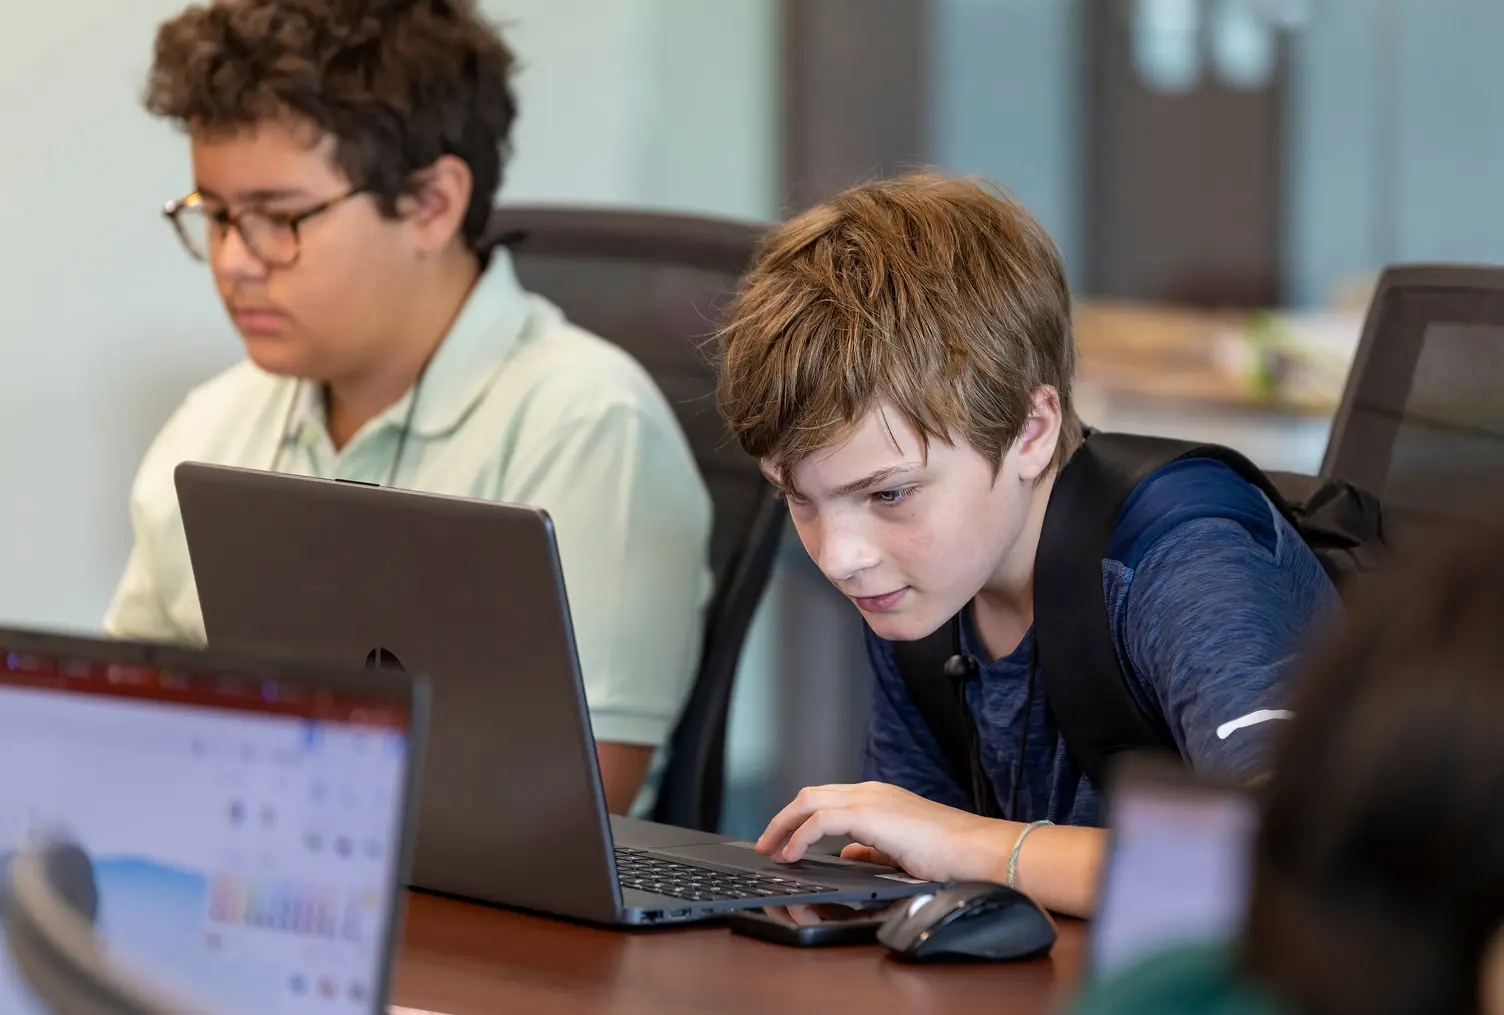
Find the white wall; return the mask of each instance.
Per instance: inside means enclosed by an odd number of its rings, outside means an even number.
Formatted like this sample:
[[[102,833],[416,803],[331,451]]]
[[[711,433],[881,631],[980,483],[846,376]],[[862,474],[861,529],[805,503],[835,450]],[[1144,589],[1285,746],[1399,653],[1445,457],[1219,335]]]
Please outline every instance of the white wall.
[[[150,52],[154,23],[180,6],[173,0],[84,0],[62,5],[0,4],[0,191],[6,195],[0,220],[0,373],[6,388],[0,413],[0,622],[96,627],[129,546],[125,496],[137,459],[185,386],[233,359],[238,352],[201,270],[182,255],[159,210],[189,179],[179,137],[138,110],[136,102]]]
[[[72,0],[62,4],[0,3],[0,341],[0,576],[0,623],[96,628],[128,551],[127,487],[146,444],[187,388],[237,358],[239,350],[202,268],[183,256],[158,210],[189,183],[185,145],[170,128],[150,119],[137,104],[157,22],[179,10],[183,0]],[[508,34],[527,66],[518,80],[522,112],[504,198],[641,203],[752,216],[766,214],[772,189],[772,1],[757,0],[485,0],[488,14],[509,24]],[[722,109],[731,115],[695,124],[692,139],[678,128],[681,112]]]
[[[655,0],[651,31],[647,34],[649,75],[643,108],[648,115],[637,162],[638,196],[642,203],[700,213],[764,220],[775,215],[778,207],[778,5],[776,0]]]
[[[516,157],[504,183],[503,200],[616,202],[743,218],[765,218],[776,208],[776,1],[764,0],[484,0],[483,9],[502,25],[525,65],[518,79],[522,110],[515,138]]]
[[[635,202],[638,191],[636,168],[646,115],[648,40],[656,0],[483,0],[481,7],[500,26],[522,64],[517,80],[520,113],[514,132],[514,158],[504,177],[503,200],[565,200],[598,203]]]

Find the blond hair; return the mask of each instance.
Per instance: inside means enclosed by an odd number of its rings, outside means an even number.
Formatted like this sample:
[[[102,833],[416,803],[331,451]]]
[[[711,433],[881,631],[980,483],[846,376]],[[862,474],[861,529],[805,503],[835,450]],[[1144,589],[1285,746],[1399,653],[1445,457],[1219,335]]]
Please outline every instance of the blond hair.
[[[740,446],[756,459],[769,461],[781,480],[807,455],[837,441],[879,403],[892,407],[924,440],[965,441],[998,466],[1030,415],[1033,390],[1046,385],[1057,391],[1063,419],[1056,466],[1080,444],[1082,430],[1070,396],[1075,359],[1069,288],[1059,253],[1045,230],[1020,204],[978,182],[932,173],[920,173],[854,187],[776,228],[766,239],[719,335],[718,408]]]

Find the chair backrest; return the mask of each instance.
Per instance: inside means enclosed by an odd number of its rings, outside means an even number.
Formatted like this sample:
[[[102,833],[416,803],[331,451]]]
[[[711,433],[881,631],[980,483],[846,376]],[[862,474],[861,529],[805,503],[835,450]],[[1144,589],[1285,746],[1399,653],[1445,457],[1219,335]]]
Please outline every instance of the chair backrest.
[[[500,207],[491,223],[491,240],[509,246],[522,285],[558,304],[571,321],[626,349],[651,373],[671,404],[692,448],[715,508],[709,556],[716,587],[707,611],[701,661],[690,698],[672,737],[653,817],[667,823],[709,830],[719,825],[727,721],[734,675],[752,616],[765,588],[783,527],[784,512],[757,467],[731,440],[715,409],[716,378],[709,343],[767,227],[761,224],[658,213],[609,209],[513,205]]]
[[[1504,468],[1504,267],[1473,265],[1401,265],[1388,268],[1379,281],[1323,462],[1322,474],[1359,484],[1384,499],[1387,510],[1403,521],[1449,520],[1471,514],[1482,496],[1497,491]]]
[[[21,853],[9,859],[3,902],[6,945],[14,966],[36,999],[57,1015],[210,1015],[220,1011],[211,1004],[130,967],[99,942],[94,927],[99,899],[91,860],[83,850],[70,844],[55,844]]]

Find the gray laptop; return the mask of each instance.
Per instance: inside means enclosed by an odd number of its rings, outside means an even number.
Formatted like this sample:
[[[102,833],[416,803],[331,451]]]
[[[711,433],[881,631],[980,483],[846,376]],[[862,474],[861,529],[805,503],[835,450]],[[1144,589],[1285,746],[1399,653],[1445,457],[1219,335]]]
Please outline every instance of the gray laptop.
[[[40,848],[68,862],[52,872],[70,905],[92,928],[105,954],[145,982],[162,983],[231,1015],[385,1014],[393,950],[403,908],[427,715],[425,684],[409,676],[246,659],[160,646],[0,630],[0,858],[8,886],[10,857]],[[82,1010],[60,1000],[101,999],[82,986],[82,969],[61,963],[39,983],[22,936],[0,944],[0,1012],[13,1015]]]
[[[421,801],[413,887],[602,924],[658,924],[705,919],[738,908],[788,902],[845,902],[907,897],[924,885],[888,868],[829,857],[780,866],[754,852],[749,842],[607,814],[551,520],[537,508],[196,463],[183,463],[176,469],[176,484],[209,645],[424,672],[434,683],[434,725]]]

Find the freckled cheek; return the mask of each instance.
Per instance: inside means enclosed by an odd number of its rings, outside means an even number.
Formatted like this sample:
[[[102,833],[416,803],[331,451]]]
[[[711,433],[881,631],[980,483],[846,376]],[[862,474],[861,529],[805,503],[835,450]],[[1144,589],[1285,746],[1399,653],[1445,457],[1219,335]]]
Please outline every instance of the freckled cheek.
[[[917,527],[894,533],[885,541],[886,556],[890,561],[899,565],[910,578],[920,579],[927,574],[934,574],[937,569],[945,567],[943,559],[947,555],[948,542],[944,534],[930,527]]]
[[[907,527],[891,547],[892,558],[915,584],[934,590],[942,589],[962,580],[975,563],[978,551],[978,533],[974,518],[969,524],[948,516],[925,518],[924,524]]]

